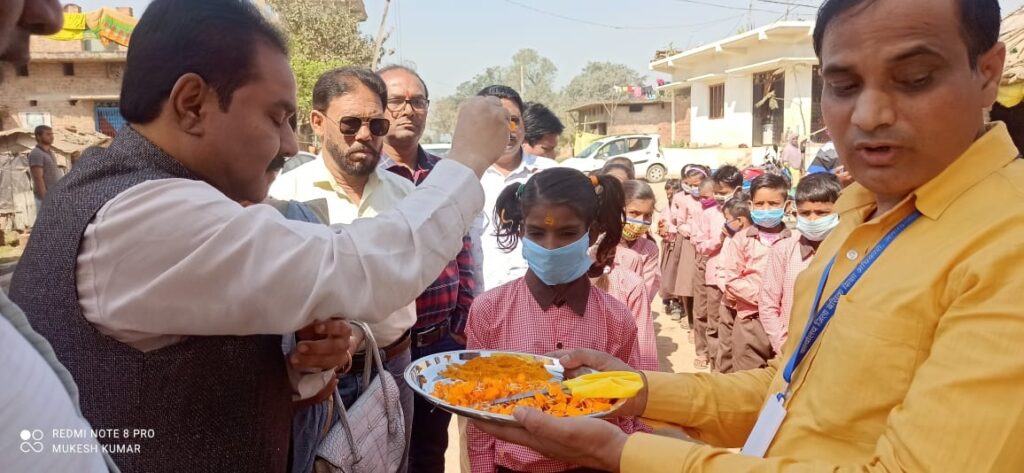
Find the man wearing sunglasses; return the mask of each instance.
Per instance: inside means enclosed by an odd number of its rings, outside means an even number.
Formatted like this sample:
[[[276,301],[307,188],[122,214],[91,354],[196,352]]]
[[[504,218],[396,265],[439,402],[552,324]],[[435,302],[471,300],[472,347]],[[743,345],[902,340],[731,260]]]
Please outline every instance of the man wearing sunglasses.
[[[379,167],[384,139],[392,125],[384,114],[387,102],[387,88],[381,79],[370,70],[355,68],[342,68],[327,72],[319,78],[313,89],[313,110],[310,116],[312,128],[322,144],[322,154],[317,158],[280,177],[270,188],[273,198],[303,202],[325,199],[329,225],[348,224],[359,218],[369,218],[393,209],[415,189],[415,185],[407,179]],[[413,393],[401,378],[411,359],[411,330],[417,319],[415,300],[409,298],[401,308],[369,326],[385,354],[385,366],[395,378],[400,389],[408,439],[413,417]],[[342,376],[339,385],[343,400],[348,407],[365,387],[360,385],[362,362],[356,348],[361,342],[362,334],[354,327],[352,344],[355,355],[352,371]]]

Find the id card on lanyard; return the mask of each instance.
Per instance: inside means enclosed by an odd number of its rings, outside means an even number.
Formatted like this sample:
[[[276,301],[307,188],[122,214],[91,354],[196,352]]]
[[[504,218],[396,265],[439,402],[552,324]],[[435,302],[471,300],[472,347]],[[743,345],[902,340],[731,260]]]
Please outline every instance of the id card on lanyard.
[[[783,377],[786,383],[785,392],[773,394],[763,408],[755,425],[740,454],[757,457],[763,457],[778,431],[786,415],[785,402],[789,394],[793,373],[806,356],[835,313],[841,296],[846,295],[894,240],[922,215],[915,210],[890,230],[841,283],[825,302],[824,306],[820,305],[825,286],[835,261],[834,256],[826,266],[818,285],[808,322],[800,342],[785,367]]]

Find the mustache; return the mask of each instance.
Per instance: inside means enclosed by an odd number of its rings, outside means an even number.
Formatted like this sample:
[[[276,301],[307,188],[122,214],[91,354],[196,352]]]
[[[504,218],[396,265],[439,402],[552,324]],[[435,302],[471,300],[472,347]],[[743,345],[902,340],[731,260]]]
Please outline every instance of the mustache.
[[[364,153],[373,156],[380,156],[380,150],[374,148],[370,145],[365,144],[361,142],[356,142],[345,151],[345,156],[349,156],[358,153]]]

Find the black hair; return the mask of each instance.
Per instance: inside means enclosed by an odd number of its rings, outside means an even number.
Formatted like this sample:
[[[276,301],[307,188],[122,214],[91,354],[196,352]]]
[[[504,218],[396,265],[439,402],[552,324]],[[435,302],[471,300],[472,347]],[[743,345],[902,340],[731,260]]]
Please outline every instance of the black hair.
[[[598,172],[597,170],[596,175],[608,175],[611,171],[615,170],[619,170],[625,173],[627,177],[627,180],[635,180],[635,175],[634,170],[620,163],[607,162]]]
[[[320,76],[313,88],[312,101],[313,109],[324,113],[328,109],[331,101],[336,98],[344,95],[353,92],[358,85],[364,86],[377,95],[382,108],[386,108],[387,98],[387,91],[386,86],[380,77],[368,69],[356,67],[343,67],[326,72]]]
[[[664,184],[665,190],[670,193],[677,192],[681,189],[681,179],[667,179]]]
[[[743,182],[743,178],[742,174],[737,167],[730,165],[726,165],[717,169],[713,174],[713,178],[716,183],[721,183],[729,186],[733,188],[737,188],[742,187]]]
[[[960,15],[960,29],[966,45],[969,57],[969,61],[972,69],[976,68],[979,57],[995,46],[999,39],[1001,23],[1001,10],[998,0],[954,0],[958,3]],[[813,37],[814,51],[821,60],[824,36],[829,24],[841,16],[857,8],[866,8],[876,0],[826,0],[819,9]]]
[[[429,99],[429,92],[427,86],[421,76],[416,71],[409,67],[397,64],[393,64],[384,67],[377,70],[376,75],[381,76],[387,72],[397,70],[407,72],[416,78],[421,84],[423,88],[425,97]]]
[[[37,139],[41,138],[42,134],[47,131],[52,131],[52,127],[45,125],[39,125],[35,127],[34,131],[34,135]]]
[[[624,204],[626,205],[635,200],[656,200],[656,196],[649,184],[643,181],[635,180],[628,180],[622,184],[624,195]]]
[[[179,78],[188,73],[196,73],[216,92],[221,110],[228,110],[236,90],[257,78],[256,53],[259,46],[266,46],[287,55],[287,42],[283,35],[268,21],[249,0],[154,0],[148,7],[133,31],[120,93],[120,113],[128,123],[146,124],[156,119]]]
[[[723,212],[728,211],[733,218],[745,217],[747,221],[752,223],[752,219],[749,202],[749,197],[744,193],[743,193],[726,201],[723,205]]]
[[[477,95],[483,97],[496,97],[500,99],[504,99],[509,100],[516,104],[520,110],[520,114],[524,113],[525,107],[523,100],[517,91],[510,87],[502,85],[491,85],[479,91]]]
[[[797,204],[805,202],[826,202],[835,203],[841,194],[842,188],[837,176],[831,173],[815,173],[802,178],[797,187],[796,192],[796,200]]]
[[[561,135],[565,127],[559,119],[549,108],[542,104],[534,102],[527,102],[523,114],[523,122],[525,129],[525,140],[529,145],[534,146],[541,139],[545,136],[550,134]]]
[[[628,158],[619,156],[609,159],[606,163],[604,167],[607,168],[610,166],[617,165],[621,166],[627,169],[627,172],[629,180],[636,180],[635,164]]]
[[[581,172],[570,168],[555,167],[537,173],[524,184],[512,184],[506,187],[497,198],[493,217],[499,248],[505,251],[512,251],[517,247],[525,229],[525,217],[534,205],[565,205],[573,209],[586,224],[591,235],[605,235],[597,249],[596,267],[606,267],[614,257],[614,251],[621,240],[623,223],[625,219],[625,202],[622,186],[615,177],[605,176],[588,177]],[[599,184],[595,188],[594,179]]]
[[[752,180],[749,193],[752,200],[759,190],[763,189],[780,190],[788,201],[788,193],[791,186],[789,179],[783,176],[776,174],[767,173],[759,176]]]

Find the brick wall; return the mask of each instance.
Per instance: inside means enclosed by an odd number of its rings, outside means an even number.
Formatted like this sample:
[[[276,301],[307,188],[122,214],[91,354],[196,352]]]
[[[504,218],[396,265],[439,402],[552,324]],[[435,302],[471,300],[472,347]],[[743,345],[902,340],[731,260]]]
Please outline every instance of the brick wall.
[[[614,114],[615,118],[608,128],[608,134],[627,134],[632,133],[657,134],[661,135],[661,143],[663,147],[672,147],[672,121],[671,104],[667,101],[662,103],[656,103],[644,104],[641,112],[630,112],[628,103],[617,107]],[[690,142],[690,103],[688,95],[681,95],[676,97],[676,143]]]
[[[43,112],[51,114],[51,124],[56,127],[73,126],[80,130],[95,130],[95,103],[91,100],[82,100],[72,103],[71,96],[104,95],[118,96],[120,89],[120,80],[123,64],[95,62],[74,62],[74,76],[65,76],[62,63],[42,63],[34,62],[29,64],[29,76],[23,77],[8,73],[0,93],[0,118],[4,129],[16,127],[15,119],[20,119],[20,113],[29,112]],[[37,102],[35,106],[30,105],[33,99]]]

